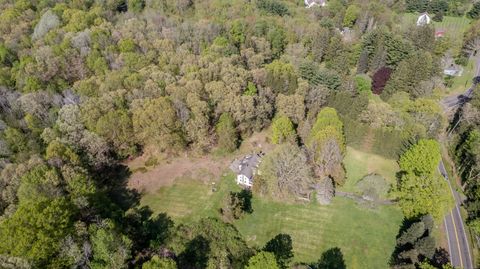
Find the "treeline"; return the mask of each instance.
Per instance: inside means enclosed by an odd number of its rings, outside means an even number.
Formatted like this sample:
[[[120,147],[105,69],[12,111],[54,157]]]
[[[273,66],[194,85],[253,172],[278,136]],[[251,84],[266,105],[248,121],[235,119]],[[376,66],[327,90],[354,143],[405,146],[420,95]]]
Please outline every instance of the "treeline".
[[[480,201],[478,193],[479,189],[479,183],[478,179],[480,164],[479,160],[480,124],[478,114],[480,110],[478,77],[474,77],[471,86],[473,90],[472,98],[458,110],[450,125],[449,131],[452,141],[450,144],[450,150],[451,156],[454,156],[454,161],[456,165],[456,173],[460,176],[463,189],[466,196],[465,206],[468,212],[468,217],[467,222],[475,235],[480,234],[480,218],[479,203]],[[473,56],[478,49],[480,38],[479,22],[475,21],[465,35],[464,42],[463,53],[469,56]]]
[[[278,141],[289,140],[295,133],[293,148],[280,148],[277,154],[292,150],[298,153],[293,161],[302,162],[306,157],[297,146],[303,144],[310,148],[314,174],[332,178],[335,184],[341,184],[344,177],[341,162],[347,144],[388,156],[399,156],[406,141],[437,137],[445,123],[434,96],[443,86],[438,60],[449,47],[449,42],[435,39],[432,27],[410,27],[407,33],[394,26],[396,7],[383,2],[347,1],[331,0],[326,8],[305,9],[302,1],[144,1],[140,0],[118,1],[4,1],[0,3],[0,216],[0,263],[7,268],[50,267],[137,268],[147,261],[144,267],[177,266],[181,268],[222,267],[242,268],[256,252],[247,246],[233,227],[216,220],[203,220],[194,226],[174,225],[166,215],[152,216],[148,209],[138,207],[138,194],[124,189],[129,172],[118,162],[144,153],[157,152],[173,155],[183,151],[200,155],[216,150],[230,152],[235,150],[243,138],[271,126],[274,120],[279,128]],[[286,182],[281,191],[302,195],[304,190]],[[271,262],[271,254],[260,252],[256,260]],[[372,133],[376,140],[387,141],[388,145],[370,145]],[[352,28],[349,36],[340,30],[345,26]],[[335,119],[325,128],[323,118]],[[277,255],[276,262],[283,266]]]

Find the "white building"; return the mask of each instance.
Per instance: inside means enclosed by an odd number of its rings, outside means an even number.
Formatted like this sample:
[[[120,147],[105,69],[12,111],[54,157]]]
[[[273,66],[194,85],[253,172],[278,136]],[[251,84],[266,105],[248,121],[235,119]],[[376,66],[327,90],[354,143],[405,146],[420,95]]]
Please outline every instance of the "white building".
[[[461,76],[463,73],[463,69],[462,67],[455,64],[452,64],[448,67],[443,70],[444,75],[453,76]]]
[[[257,172],[258,166],[260,164],[262,155],[260,154],[255,154],[251,155],[247,155],[243,160],[242,159],[238,166],[238,172],[237,176],[236,181],[237,184],[249,187],[253,187],[253,180],[254,176]]]
[[[418,17],[417,22],[417,26],[424,26],[430,24],[431,20],[430,15],[429,17],[428,13],[423,13]]]
[[[326,0],[304,0],[304,1],[306,8],[310,8],[314,6],[319,6],[323,7],[326,6]]]

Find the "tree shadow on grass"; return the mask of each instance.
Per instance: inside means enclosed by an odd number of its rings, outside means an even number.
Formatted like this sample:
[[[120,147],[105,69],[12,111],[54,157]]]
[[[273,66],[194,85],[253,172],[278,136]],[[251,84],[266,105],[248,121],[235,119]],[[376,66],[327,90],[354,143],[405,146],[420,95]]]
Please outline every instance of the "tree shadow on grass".
[[[320,259],[314,268],[321,269],[345,269],[347,268],[345,262],[343,254],[340,248],[336,247],[334,247],[322,253],[322,255]]]
[[[210,243],[205,237],[201,236],[197,236],[188,243],[184,251],[179,255],[178,260],[178,267],[181,269],[202,269],[207,267],[209,252],[210,254]]]

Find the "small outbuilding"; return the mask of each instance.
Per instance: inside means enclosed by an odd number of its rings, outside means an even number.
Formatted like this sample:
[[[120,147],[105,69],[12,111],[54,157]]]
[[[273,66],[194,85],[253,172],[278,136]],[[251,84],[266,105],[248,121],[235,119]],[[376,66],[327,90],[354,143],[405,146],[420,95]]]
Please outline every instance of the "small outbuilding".
[[[430,24],[431,20],[430,16],[426,12],[421,14],[420,15],[417,20],[417,26],[424,26]]]
[[[445,35],[446,31],[441,29],[437,30],[435,32],[435,37],[436,39],[441,38],[443,38]]]

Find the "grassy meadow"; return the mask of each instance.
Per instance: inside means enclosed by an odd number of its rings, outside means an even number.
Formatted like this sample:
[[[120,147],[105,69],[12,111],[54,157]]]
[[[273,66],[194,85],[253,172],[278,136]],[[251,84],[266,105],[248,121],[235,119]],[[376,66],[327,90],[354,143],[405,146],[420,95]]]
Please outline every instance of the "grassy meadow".
[[[446,38],[450,38],[454,45],[455,52],[459,52],[463,43],[463,34],[468,28],[471,20],[465,17],[459,17],[445,16],[441,22],[436,22],[432,20],[432,23],[436,30],[444,30]],[[407,13],[402,15],[402,25],[405,27],[410,27],[416,24],[419,14],[415,13]],[[430,14],[431,19],[434,14]]]
[[[323,252],[331,248],[339,247],[344,255],[347,268],[388,268],[389,255],[394,249],[396,236],[403,217],[399,208],[395,206],[380,206],[373,208],[368,208],[344,197],[335,197],[330,205],[323,206],[316,203],[294,204],[281,203],[254,197],[253,202],[254,212],[233,223],[243,235],[249,245],[258,247],[262,247],[266,242],[278,233],[286,233],[292,236],[295,255],[294,260],[298,262],[313,262],[318,260]],[[218,211],[225,196],[229,191],[241,189],[234,183],[234,174],[228,174],[215,183],[216,191],[212,191],[212,182],[206,183],[199,180],[184,178],[177,179],[172,186],[160,188],[158,191],[145,194],[142,199],[142,205],[148,205],[155,213],[166,212],[177,222],[190,222],[203,217],[218,216]],[[375,172],[384,175],[389,181],[394,180],[394,175],[398,168],[394,160],[388,160],[376,155],[361,152],[348,147],[345,163],[347,171],[347,183],[342,189],[346,191],[354,191],[355,183],[367,173]]]
[[[396,184],[396,173],[399,169],[396,160],[386,158],[382,156],[363,152],[348,146],[344,162],[345,168],[347,172],[347,179],[345,185],[340,188],[340,190],[351,192],[356,192],[356,183],[366,175],[369,174],[379,174],[385,178],[391,185]]]
[[[388,268],[389,255],[394,249],[396,236],[402,219],[402,213],[394,206],[382,206],[375,209],[367,209],[346,198],[335,197],[331,205],[323,206],[315,203],[305,204],[282,204],[258,199],[254,199],[254,213],[243,218],[234,224],[245,237],[248,243],[261,248],[270,239],[278,233],[286,233],[292,236],[295,255],[294,260],[301,262],[313,262],[319,259],[322,253],[330,248],[339,247],[343,253],[347,268]]]

